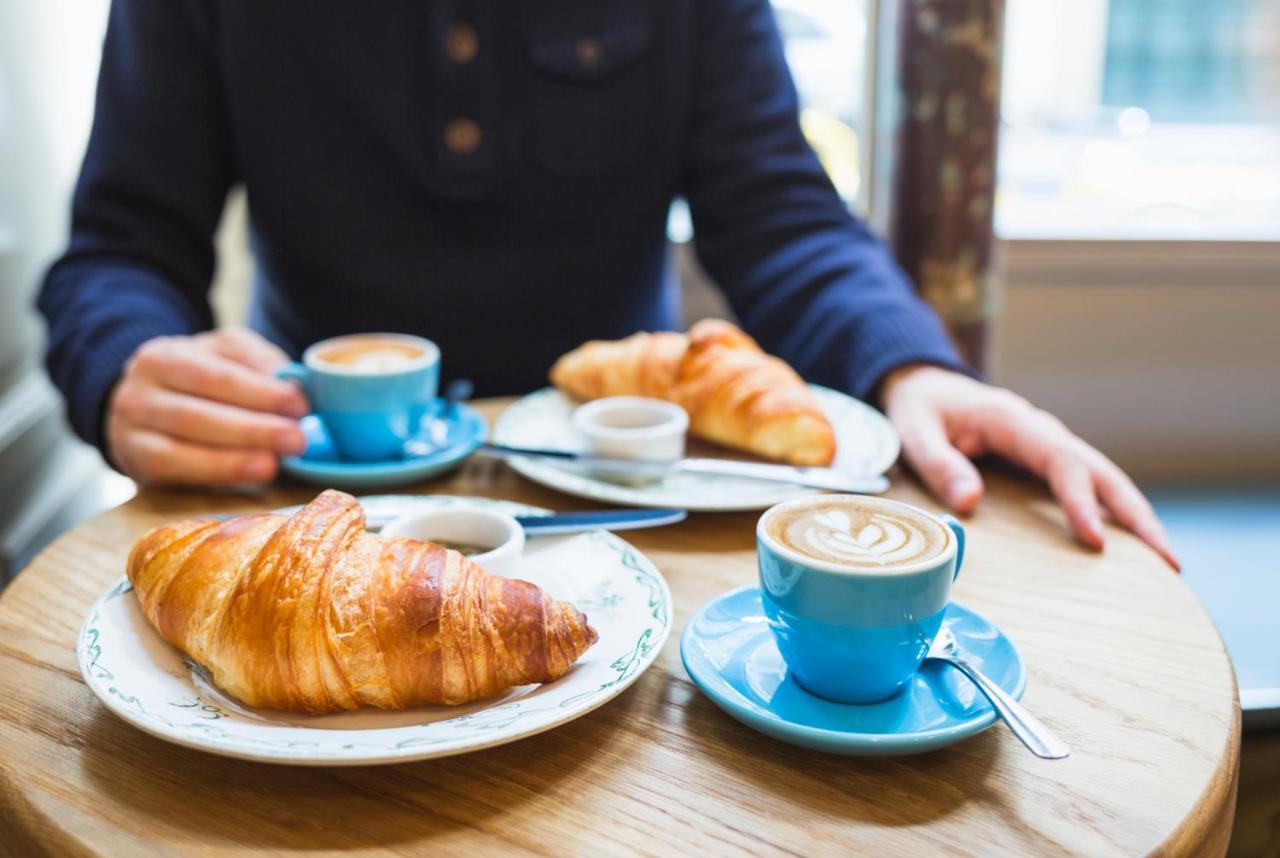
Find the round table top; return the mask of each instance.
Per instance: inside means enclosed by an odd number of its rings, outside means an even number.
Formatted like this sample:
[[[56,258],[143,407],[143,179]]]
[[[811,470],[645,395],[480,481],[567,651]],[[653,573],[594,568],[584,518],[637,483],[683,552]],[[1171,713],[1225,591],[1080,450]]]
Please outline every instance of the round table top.
[[[1230,835],[1239,757],[1239,708],[1232,669],[1217,632],[1185,584],[1134,538],[1113,530],[1105,553],[1093,554],[1067,539],[1060,515],[1041,487],[1012,476],[992,473],[984,507],[968,521],[968,556],[955,596],[1002,626],[1022,650],[1031,671],[1024,703],[1073,747],[1070,759],[1043,762],[1025,751],[1002,724],[940,752],[897,758],[845,758],[789,746],[754,732],[722,713],[691,684],[680,663],[677,633],[691,614],[717,594],[755,580],[754,513],[699,514],[674,527],[625,533],[664,572],[674,596],[678,626],[655,665],[620,697],[570,724],[512,744],[461,756],[385,767],[301,769],[222,758],[168,744],[125,724],[100,705],[81,680],[73,651],[77,632],[90,604],[121,574],[129,547],[146,528],[194,513],[272,507],[309,500],[315,489],[280,485],[256,496],[149,491],[61,536],[0,596],[0,843],[18,854],[235,854],[306,850],[422,855],[487,852],[689,852],[898,853],[945,850],[967,853],[1222,854]],[[420,486],[420,492],[498,496],[567,510],[588,505],[534,485],[497,463],[472,459],[459,472]],[[906,478],[896,474],[891,495],[933,509],[937,505]],[[491,418],[502,402],[483,405]]]

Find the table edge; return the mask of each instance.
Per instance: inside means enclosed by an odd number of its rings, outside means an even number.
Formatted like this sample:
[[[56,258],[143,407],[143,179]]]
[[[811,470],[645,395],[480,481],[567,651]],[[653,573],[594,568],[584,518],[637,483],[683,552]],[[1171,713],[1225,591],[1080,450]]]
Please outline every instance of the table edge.
[[[1232,666],[1232,679],[1234,716],[1219,763],[1198,799],[1185,816],[1183,824],[1169,834],[1153,851],[1152,855],[1210,855],[1221,856],[1227,853],[1234,822],[1238,788],[1242,737],[1242,716],[1238,683]],[[1218,633],[1219,646],[1230,665],[1224,642]]]

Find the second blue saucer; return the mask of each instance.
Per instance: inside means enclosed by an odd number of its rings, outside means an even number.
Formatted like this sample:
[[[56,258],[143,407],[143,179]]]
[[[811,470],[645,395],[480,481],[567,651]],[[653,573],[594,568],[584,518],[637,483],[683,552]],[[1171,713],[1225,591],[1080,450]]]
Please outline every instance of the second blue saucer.
[[[488,425],[481,415],[464,404],[457,404],[451,417],[447,418],[448,429],[443,444],[428,454],[375,462],[358,462],[341,459],[330,441],[319,418],[313,414],[303,419],[303,428],[309,442],[308,450],[300,456],[281,459],[281,470],[290,476],[305,482],[341,489],[390,488],[419,482],[441,474],[457,466],[479,447],[487,437]]]
[[[996,713],[978,689],[956,669],[938,661],[927,660],[901,693],[886,701],[863,705],[841,704],[809,694],[789,676],[764,615],[758,587],[748,587],[724,594],[703,607],[686,625],[681,641],[681,656],[689,676],[714,703],[740,722],[785,742],[838,754],[870,756],[919,753],[952,744],[985,730],[996,721]],[[963,653],[1014,698],[1021,698],[1028,678],[1025,664],[1013,643],[1000,629],[977,613],[952,602],[942,623],[952,630]]]

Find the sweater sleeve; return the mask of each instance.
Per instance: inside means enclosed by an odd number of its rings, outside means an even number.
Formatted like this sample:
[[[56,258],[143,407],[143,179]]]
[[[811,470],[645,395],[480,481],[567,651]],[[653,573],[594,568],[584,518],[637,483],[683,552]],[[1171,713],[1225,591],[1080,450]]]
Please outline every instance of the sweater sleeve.
[[[234,174],[225,103],[215,53],[214,22],[204,0],[113,0],[103,51],[92,131],[73,199],[70,245],[47,273],[37,303],[48,324],[46,362],[50,375],[65,397],[72,426],[83,439],[100,446],[103,403],[130,356],[139,344],[156,336],[189,333],[212,326],[207,295],[215,261],[212,239]]]
[[[867,399],[885,373],[905,363],[924,362],[967,372],[935,313],[919,299],[886,248],[849,213],[799,129],[797,97],[768,0],[709,0],[701,5],[693,113],[685,162],[684,187],[693,217],[697,254],[748,330],[766,349],[787,359],[807,379]]]

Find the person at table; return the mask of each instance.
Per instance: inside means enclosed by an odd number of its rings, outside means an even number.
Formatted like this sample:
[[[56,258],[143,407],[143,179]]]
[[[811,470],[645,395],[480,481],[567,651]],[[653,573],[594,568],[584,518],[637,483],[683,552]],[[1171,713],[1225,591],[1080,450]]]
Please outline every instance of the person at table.
[[[887,251],[846,209],[801,133],[795,92],[768,0],[600,0],[335,3],[192,0],[114,0],[105,41],[92,134],[75,194],[69,249],[48,273],[38,302],[49,324],[48,369],[67,399],[71,424],[118,468],[143,484],[261,483],[276,476],[277,456],[300,453],[305,443],[296,421],[308,408],[298,389],[273,378],[272,371],[313,341],[346,332],[389,330],[423,334],[441,345],[447,371],[469,376],[481,395],[520,393],[541,386],[554,358],[585,340],[673,327],[679,310],[664,228],[672,198],[684,196],[692,210],[697,254],[751,335],[811,380],[880,404],[902,437],[904,457],[943,504],[963,513],[978,506],[984,486],[970,456],[1001,454],[1048,480],[1079,540],[1101,548],[1104,510],[1174,563],[1165,534],[1146,499],[1119,468],[1052,417],[1011,392],[975,381]],[[207,296],[215,260],[211,240],[229,190],[237,182],[247,187],[258,275],[248,330],[215,331]]]

